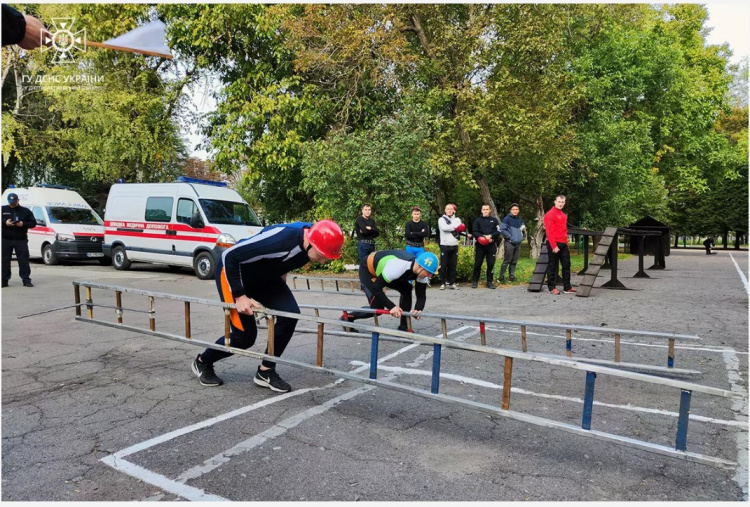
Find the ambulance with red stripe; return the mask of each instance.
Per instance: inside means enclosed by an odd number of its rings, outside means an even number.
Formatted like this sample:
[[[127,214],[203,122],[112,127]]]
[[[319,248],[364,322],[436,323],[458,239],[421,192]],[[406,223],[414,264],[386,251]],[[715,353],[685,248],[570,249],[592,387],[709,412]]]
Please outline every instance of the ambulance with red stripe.
[[[174,268],[191,266],[199,278],[204,280],[213,278],[219,256],[223,250],[233,245],[238,241],[260,231],[262,226],[253,210],[235,190],[228,188],[226,183],[183,177],[179,177],[174,183],[118,183],[112,185],[107,199],[104,224],[105,234],[103,252],[112,258],[112,265],[119,270],[128,270],[133,262],[162,263]]]
[[[80,195],[69,187],[40,184],[32,187],[22,188],[8,188],[2,195],[3,202],[7,202],[7,195],[12,192],[18,195],[20,205],[30,209],[37,222],[37,226],[28,230],[28,245],[30,258],[41,258],[46,265],[55,265],[61,260],[75,260],[98,259],[102,265],[109,264],[110,260],[104,256],[102,248],[104,233],[103,223],[100,217]]]

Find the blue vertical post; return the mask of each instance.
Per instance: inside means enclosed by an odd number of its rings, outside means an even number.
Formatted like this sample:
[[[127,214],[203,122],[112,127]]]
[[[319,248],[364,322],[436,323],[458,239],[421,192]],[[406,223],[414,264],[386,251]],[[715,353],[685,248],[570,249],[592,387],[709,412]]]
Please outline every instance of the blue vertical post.
[[[582,428],[586,430],[591,430],[591,421],[592,415],[596,374],[595,372],[587,372],[586,377],[585,393],[584,402],[582,422]]]
[[[676,441],[676,450],[687,451],[687,436],[690,407],[691,397],[691,391],[686,390],[682,390],[681,394],[678,423]]]
[[[433,359],[432,379],[431,390],[431,394],[438,394],[439,388],[439,376],[440,372],[441,352],[441,344],[434,344]]]
[[[379,333],[373,331],[371,341],[371,349],[370,368],[370,372],[369,379],[376,379],[377,377],[378,348]]]
[[[568,357],[572,357],[572,332],[569,328],[566,331],[566,356]]]

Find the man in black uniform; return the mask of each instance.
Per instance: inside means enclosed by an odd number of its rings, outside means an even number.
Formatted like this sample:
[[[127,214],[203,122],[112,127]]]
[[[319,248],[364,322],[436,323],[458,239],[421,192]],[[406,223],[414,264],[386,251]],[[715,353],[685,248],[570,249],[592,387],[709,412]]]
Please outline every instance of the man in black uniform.
[[[19,205],[18,194],[10,193],[7,198],[9,204],[2,207],[2,287],[7,287],[11,274],[11,259],[14,249],[19,267],[19,275],[25,287],[33,287],[30,276],[28,241],[27,233],[28,229],[36,227],[37,223],[32,213],[29,209]]]
[[[495,289],[493,282],[493,273],[497,248],[495,241],[501,236],[500,229],[500,224],[497,218],[490,216],[491,210],[489,204],[484,204],[481,209],[482,216],[474,220],[472,232],[476,241],[475,246],[475,260],[472,281],[472,288],[477,288],[483,261],[486,257],[487,269],[487,288],[491,289]]]
[[[414,290],[417,298],[413,315],[418,315],[424,308],[426,301],[426,288],[430,279],[437,272],[439,263],[437,256],[430,252],[423,252],[418,257],[401,250],[386,250],[378,252],[371,253],[364,262],[360,264],[359,276],[368,300],[369,307],[373,309],[387,309],[392,316],[401,319],[398,329],[404,331],[408,331],[406,318],[402,316],[402,312],[410,312],[412,303],[412,281],[417,280],[414,284]],[[345,313],[340,320],[351,322],[357,319],[371,318],[374,314],[363,312],[353,312],[349,314]],[[394,304],[384,293],[385,286],[394,289],[400,293],[399,305]]]
[[[379,232],[373,218],[371,218],[372,210],[371,205],[365,203],[362,207],[362,214],[355,220],[355,230],[358,242],[357,246],[358,258],[360,265],[369,254],[375,251],[375,238],[379,236]],[[359,288],[364,291],[364,285]]]

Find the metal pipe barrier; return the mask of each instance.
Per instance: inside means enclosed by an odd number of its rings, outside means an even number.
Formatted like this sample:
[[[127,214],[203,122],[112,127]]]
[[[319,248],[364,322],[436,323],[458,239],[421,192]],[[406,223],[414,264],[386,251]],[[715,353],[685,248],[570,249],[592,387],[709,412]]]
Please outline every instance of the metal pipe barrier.
[[[477,322],[480,332],[480,344],[486,345],[487,324],[501,324],[515,326],[519,326],[521,351],[528,352],[528,341],[527,330],[532,327],[565,330],[565,354],[568,358],[573,356],[573,331],[581,331],[595,333],[601,335],[614,336],[614,361],[581,358],[577,360],[636,370],[685,375],[700,375],[701,371],[675,368],[675,341],[680,340],[694,341],[701,339],[695,335],[680,334],[613,328],[602,329],[601,327],[551,323],[461,315],[448,315],[423,312],[418,318],[431,318],[440,319],[443,338],[447,338],[447,325],[448,321]],[[621,362],[621,339],[622,335],[667,339],[667,367],[661,366]],[[360,312],[378,314],[385,311],[362,307],[330,306],[303,304],[299,304],[300,308],[349,312]],[[415,317],[411,312],[403,312],[408,318]],[[340,322],[343,327],[350,327],[346,322]],[[411,330],[411,321],[407,326]]]
[[[74,288],[76,320],[135,332],[259,359],[269,359],[279,363],[320,372],[346,379],[377,386],[528,423],[617,444],[687,461],[724,468],[736,467],[736,463],[717,457],[687,451],[687,437],[690,401],[693,392],[747,402],[747,395],[712,387],[584,363],[560,356],[552,356],[469,344],[412,333],[350,322],[350,327],[371,333],[371,344],[369,378],[322,366],[324,347],[324,326],[340,326],[342,321],[303,314],[283,312],[265,308],[254,311],[268,320],[268,354],[231,347],[229,340],[229,311],[234,305],[212,300],[78,281],[73,281]],[[680,395],[680,410],[674,447],[654,443],[591,429],[595,379],[600,374],[679,389]],[[582,422],[579,426],[510,410],[513,360],[523,360],[563,367],[586,372]],[[502,357],[504,361],[503,390],[500,407],[439,393],[441,356],[442,348],[467,351]],[[434,351],[431,388],[428,390],[378,379],[378,363],[379,341],[397,338],[432,346]],[[190,334],[188,325],[184,336],[155,330],[156,311],[154,300],[158,298],[185,302],[185,322],[189,322],[190,303],[219,307],[224,309],[226,346],[194,339]],[[317,324],[321,330],[318,336],[316,365],[273,356],[274,328],[274,317],[285,317]],[[149,298],[149,329],[94,319],[92,289],[98,289],[142,295]],[[80,303],[80,286],[86,290],[86,303]],[[88,309],[86,318],[81,315],[83,305]]]

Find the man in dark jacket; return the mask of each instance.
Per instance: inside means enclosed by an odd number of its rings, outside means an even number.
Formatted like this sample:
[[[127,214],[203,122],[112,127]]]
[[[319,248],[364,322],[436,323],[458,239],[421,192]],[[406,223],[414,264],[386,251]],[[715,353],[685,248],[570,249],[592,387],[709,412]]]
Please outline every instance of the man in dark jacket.
[[[379,231],[373,218],[371,205],[365,204],[361,208],[362,214],[355,220],[355,230],[358,242],[358,256],[360,264],[371,253],[375,250],[375,238],[379,236]]]
[[[490,216],[491,210],[489,204],[484,204],[481,209],[482,216],[477,218],[473,224],[472,233],[476,241],[475,246],[475,260],[472,281],[472,288],[477,288],[482,264],[485,258],[487,263],[487,288],[491,289],[495,289],[493,282],[493,273],[497,248],[495,241],[501,236],[499,221],[494,217]]]
[[[9,205],[2,205],[2,287],[7,287],[11,274],[11,260],[14,249],[19,267],[19,275],[25,287],[33,287],[30,276],[28,241],[27,233],[28,229],[36,227],[36,221],[31,211],[19,204],[18,194],[10,193],[7,198]]]
[[[523,233],[525,226],[522,219],[519,215],[519,208],[518,204],[514,203],[510,207],[510,212],[505,216],[501,222],[500,232],[504,239],[504,255],[500,270],[499,279],[501,283],[505,281],[505,276],[506,268],[509,268],[509,281],[515,281],[515,274],[516,266],[520,253],[521,246],[523,239]]]
[[[421,220],[421,209],[415,205],[412,209],[412,220],[406,223],[405,228],[406,246],[405,250],[416,257],[425,251],[424,248],[424,239],[430,236],[430,229],[427,223]]]

